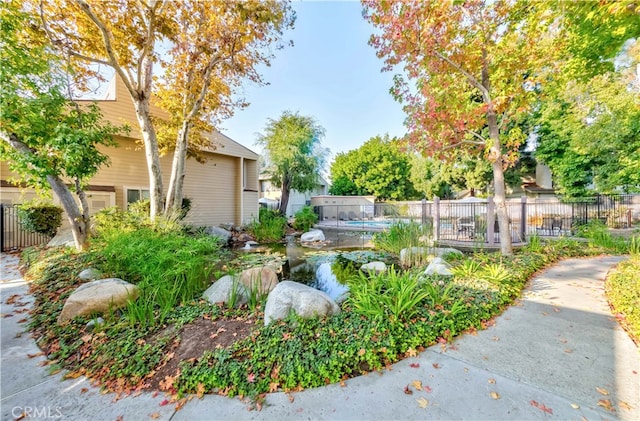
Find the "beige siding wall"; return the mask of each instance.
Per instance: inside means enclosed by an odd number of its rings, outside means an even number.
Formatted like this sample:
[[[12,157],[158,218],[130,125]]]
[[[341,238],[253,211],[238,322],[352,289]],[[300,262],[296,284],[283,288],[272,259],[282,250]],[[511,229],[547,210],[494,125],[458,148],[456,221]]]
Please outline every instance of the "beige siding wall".
[[[253,215],[257,215],[258,203],[258,192],[242,192],[241,185],[242,170],[240,158],[216,154],[207,154],[209,158],[205,164],[201,164],[192,159],[187,160],[187,174],[185,179],[184,194],[192,200],[192,207],[185,222],[195,225],[206,226],[227,223],[238,225],[250,221]],[[101,148],[110,158],[110,165],[101,169],[96,176],[88,182],[93,185],[114,186],[115,190],[109,205],[116,205],[124,210],[126,202],[126,188],[149,189],[148,176],[145,156],[142,147],[129,139],[117,138],[120,148]],[[168,180],[171,168],[171,156],[163,156],[161,160],[162,171],[165,177],[165,192],[168,185]],[[20,190],[2,188],[1,199],[14,202],[20,197]],[[6,162],[0,162],[2,180],[6,180],[11,176]],[[249,170],[249,177],[257,184],[257,171]],[[257,168],[256,161],[244,159],[249,168]],[[27,198],[33,198],[33,192],[27,192]]]

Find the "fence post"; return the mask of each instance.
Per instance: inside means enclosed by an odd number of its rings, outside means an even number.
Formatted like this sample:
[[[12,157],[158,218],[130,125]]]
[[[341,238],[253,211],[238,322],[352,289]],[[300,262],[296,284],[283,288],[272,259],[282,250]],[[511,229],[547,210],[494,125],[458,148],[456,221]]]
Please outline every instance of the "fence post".
[[[523,242],[526,242],[527,224],[527,197],[522,195],[521,200],[521,220],[520,229],[521,237]]]
[[[5,206],[4,204],[0,204],[0,251],[3,252],[5,251]]]
[[[486,240],[490,245],[494,243],[494,236],[495,214],[495,205],[493,200],[493,196],[487,197],[487,217],[486,236]]]
[[[426,223],[426,200],[424,197],[422,200],[422,206],[421,213],[422,217],[421,220],[423,227]]]
[[[434,196],[433,202],[434,210],[433,225],[433,229],[434,241],[438,241],[440,237],[440,198],[436,196]]]

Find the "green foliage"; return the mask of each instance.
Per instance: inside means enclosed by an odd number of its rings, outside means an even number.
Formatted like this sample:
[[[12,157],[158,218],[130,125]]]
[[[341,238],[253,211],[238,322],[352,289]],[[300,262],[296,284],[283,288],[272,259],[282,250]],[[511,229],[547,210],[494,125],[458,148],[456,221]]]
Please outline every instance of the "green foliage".
[[[117,207],[106,208],[101,210],[93,216],[93,231],[99,237],[104,237],[107,241],[112,236],[116,236],[122,232],[134,232],[140,228],[146,228],[159,233],[178,233],[188,230],[180,224],[177,217],[171,217],[157,216],[153,221],[150,217],[150,202],[147,200],[141,200],[131,204],[126,212]]]
[[[384,274],[368,274],[359,273],[359,276],[348,279],[350,294],[347,300],[357,313],[374,318],[389,318],[392,322],[410,321],[418,312],[417,306],[429,296],[428,292],[420,286],[418,277],[407,272],[402,273],[392,268]]]
[[[55,235],[62,222],[61,216],[63,211],[60,207],[54,205],[38,203],[25,203],[17,207],[17,211],[19,216],[21,225],[26,231],[43,234],[51,237]]]
[[[590,247],[593,248],[601,247],[615,253],[626,253],[628,250],[628,246],[627,242],[624,238],[613,236],[609,231],[607,226],[602,222],[598,220],[591,220],[588,224],[580,226],[578,229],[578,235],[588,239]]]
[[[617,313],[618,319],[636,341],[640,341],[640,256],[636,253],[629,259],[620,263],[614,271],[607,277],[606,284],[606,293],[615,313]]]
[[[282,240],[286,232],[287,220],[279,211],[271,210],[264,208],[260,208],[259,215],[259,220],[255,220],[249,224],[248,223],[247,230],[260,242],[277,242]]]
[[[640,186],[640,101],[637,90],[629,90],[628,83],[615,73],[595,77],[584,83],[572,82],[558,92],[554,98],[543,102],[537,117],[538,123],[539,144],[535,153],[536,158],[547,164],[551,169],[559,192],[570,197],[584,196],[589,194],[590,183],[594,184],[597,191],[604,193],[612,193],[621,188],[628,192],[637,192]]]
[[[411,165],[408,155],[401,151],[398,140],[385,135],[384,137],[378,136],[370,139],[357,149],[337,155],[331,167],[331,177],[334,181],[328,192],[335,195],[372,195],[381,200],[404,200],[417,198],[418,194],[412,184],[409,177],[411,169]]]
[[[294,215],[295,220],[293,224],[294,229],[306,232],[318,221],[318,217],[310,206],[305,206],[299,211]]]
[[[129,304],[125,312],[131,324],[144,326],[162,323],[170,312],[178,305],[193,299],[203,292],[209,282],[209,277],[215,263],[214,257],[220,255],[221,246],[215,237],[205,235],[194,237],[186,235],[179,224],[158,218],[153,222],[148,221],[148,217],[131,212],[118,212],[112,213],[108,211],[101,214],[99,218],[98,236],[94,242],[91,253],[98,262],[98,268],[103,272],[138,285],[141,289],[141,296],[135,301]]]
[[[378,233],[373,236],[373,242],[378,249],[399,255],[402,249],[425,245],[432,235],[432,229],[430,225],[424,225],[414,222],[407,222],[399,221],[391,224],[388,230]]]
[[[282,187],[282,198],[280,204],[280,213],[285,214],[290,190],[305,192],[312,190],[318,181],[318,175],[323,166],[327,151],[321,148],[321,139],[325,134],[324,128],[311,117],[285,111],[278,120],[269,119],[264,134],[260,135],[258,142],[264,149],[267,155],[267,172],[271,177],[271,183]]]

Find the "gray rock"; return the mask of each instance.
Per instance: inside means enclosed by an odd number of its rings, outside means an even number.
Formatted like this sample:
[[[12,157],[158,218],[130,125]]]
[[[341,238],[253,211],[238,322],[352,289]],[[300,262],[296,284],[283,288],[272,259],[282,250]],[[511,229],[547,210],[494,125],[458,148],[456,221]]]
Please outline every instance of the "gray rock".
[[[434,275],[453,276],[453,273],[450,271],[451,267],[445,260],[440,257],[435,257],[430,263],[423,274],[428,275]]]
[[[245,270],[241,274],[239,280],[248,291],[257,291],[261,294],[266,294],[273,290],[279,282],[278,277],[275,271],[269,267],[266,266],[262,267],[257,267]]]
[[[228,242],[232,235],[229,231],[225,229],[220,227],[213,226],[211,227],[207,227],[205,231],[209,235],[214,236],[220,238],[224,243]]]
[[[374,261],[362,265],[360,268],[361,271],[370,273],[372,272],[378,274],[378,273],[382,273],[387,271],[387,266],[384,262],[378,261]]]
[[[104,320],[102,317],[98,317],[98,318],[90,320],[86,325],[86,328],[90,330],[92,330],[96,327],[101,325],[104,324]]]
[[[304,318],[321,317],[340,313],[340,308],[327,294],[308,286],[296,282],[288,281],[282,281],[269,294],[265,308],[265,326],[276,320],[285,319],[291,311]]]
[[[323,231],[315,229],[304,233],[301,235],[300,240],[302,242],[312,242],[325,241],[325,237]]]
[[[57,234],[51,239],[47,245],[49,247],[55,247],[62,246],[71,247],[75,247],[75,241],[71,229],[58,230]]]
[[[94,268],[89,268],[82,270],[78,275],[79,278],[84,281],[90,281],[99,279],[103,276],[101,272]]]
[[[220,303],[228,303],[231,301],[235,288],[236,300],[235,306],[237,307],[248,302],[248,294],[245,287],[240,283],[238,279],[230,275],[226,275],[216,281],[204,292],[202,297],[213,304]]]
[[[139,287],[117,278],[108,278],[89,282],[80,286],[68,297],[58,318],[58,324],[63,324],[78,316],[89,315],[95,313],[103,314],[108,311],[126,306],[128,302],[136,299],[139,295]]]

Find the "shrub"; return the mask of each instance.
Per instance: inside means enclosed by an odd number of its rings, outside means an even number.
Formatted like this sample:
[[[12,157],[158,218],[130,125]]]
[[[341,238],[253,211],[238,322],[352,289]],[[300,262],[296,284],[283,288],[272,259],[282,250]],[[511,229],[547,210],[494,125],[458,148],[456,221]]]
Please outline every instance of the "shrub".
[[[261,208],[259,212],[259,220],[251,222],[247,227],[247,230],[260,242],[276,242],[281,240],[285,233],[285,229],[287,222],[284,216],[280,215],[278,211]]]
[[[295,230],[307,232],[318,220],[318,216],[314,213],[312,208],[309,206],[305,206],[299,211],[295,215],[295,220],[293,226]]]
[[[62,222],[61,216],[63,211],[60,207],[54,205],[29,202],[18,206],[17,211],[20,218],[20,222],[23,229],[29,232],[44,234],[51,237],[55,235]]]
[[[609,300],[618,317],[622,323],[627,329],[636,342],[640,341],[640,256],[634,253],[629,260],[620,263],[606,281],[606,293]]]
[[[401,221],[392,223],[388,230],[378,233],[373,236],[373,242],[377,248],[398,255],[402,249],[418,246],[422,244],[432,236],[432,228],[428,225],[424,225],[413,222],[403,222]]]

